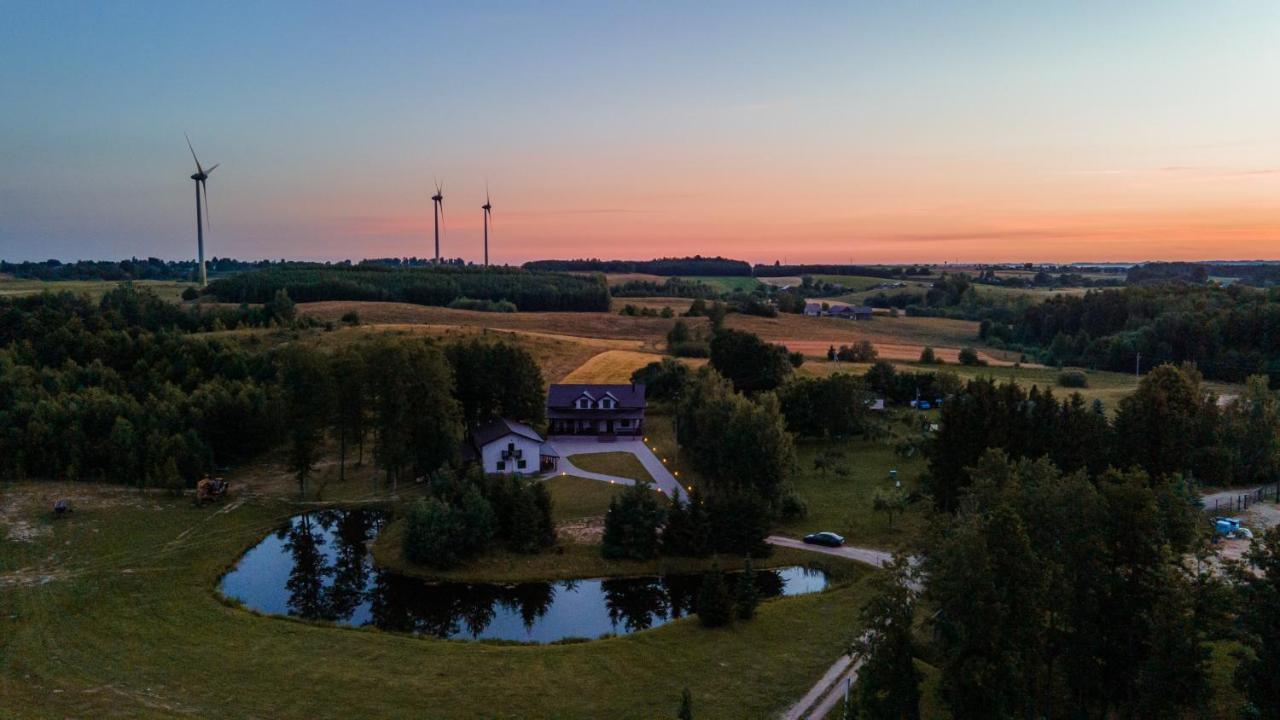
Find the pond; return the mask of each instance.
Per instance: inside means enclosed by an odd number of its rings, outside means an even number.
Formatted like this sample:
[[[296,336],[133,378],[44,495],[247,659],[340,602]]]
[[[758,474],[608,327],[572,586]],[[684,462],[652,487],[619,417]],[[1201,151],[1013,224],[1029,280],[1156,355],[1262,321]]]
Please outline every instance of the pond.
[[[621,635],[656,627],[692,613],[703,575],[558,581],[511,584],[437,583],[375,567],[367,545],[386,523],[386,512],[367,510],[328,510],[298,515],[247,552],[221,582],[220,592],[259,612],[455,639],[490,639],[545,643],[570,638],[592,639],[611,634]],[[827,586],[826,574],[800,566],[756,571],[756,581],[761,599],[817,592]],[[728,573],[731,589],[737,577]]]

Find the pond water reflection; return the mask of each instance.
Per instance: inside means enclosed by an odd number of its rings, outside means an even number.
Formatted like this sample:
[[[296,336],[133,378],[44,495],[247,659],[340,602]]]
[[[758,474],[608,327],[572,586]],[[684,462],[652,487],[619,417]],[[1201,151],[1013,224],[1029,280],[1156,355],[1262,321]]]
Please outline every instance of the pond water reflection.
[[[366,547],[387,521],[385,512],[369,510],[328,510],[300,515],[248,551],[220,583],[221,593],[261,612],[450,638],[511,640],[543,643],[569,638],[594,638],[608,634],[625,634],[658,626],[693,612],[702,575],[560,581],[512,584],[435,583],[377,568]],[[756,571],[760,598],[817,592],[828,584],[824,572],[799,567]]]

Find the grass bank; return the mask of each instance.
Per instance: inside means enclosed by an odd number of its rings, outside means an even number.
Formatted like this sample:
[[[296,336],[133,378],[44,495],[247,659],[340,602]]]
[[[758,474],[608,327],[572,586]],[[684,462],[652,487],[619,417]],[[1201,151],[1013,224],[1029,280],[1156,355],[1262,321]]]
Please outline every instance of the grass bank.
[[[237,496],[220,506],[195,509],[188,500],[97,486],[24,484],[3,487],[5,530],[20,522],[34,528],[29,540],[0,545],[0,695],[5,716],[32,718],[79,716],[277,718],[383,717],[425,714],[440,718],[589,717],[647,718],[673,716],[685,685],[692,690],[702,718],[770,718],[802,694],[844,647],[866,593],[854,567],[850,584],[827,592],[765,603],[757,620],[725,630],[705,630],[687,619],[625,637],[557,646],[511,646],[417,638],[370,630],[341,629],[256,615],[218,601],[213,584],[243,551],[299,509],[295,504],[269,497]],[[70,495],[78,508],[72,518],[54,522],[46,514],[53,498]]]

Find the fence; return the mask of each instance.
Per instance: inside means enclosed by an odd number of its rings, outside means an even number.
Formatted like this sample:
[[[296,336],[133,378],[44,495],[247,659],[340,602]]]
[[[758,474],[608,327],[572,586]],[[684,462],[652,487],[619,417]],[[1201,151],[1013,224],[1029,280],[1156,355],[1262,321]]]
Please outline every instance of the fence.
[[[1219,496],[1213,499],[1212,505],[1205,504],[1205,511],[1213,516],[1223,513],[1233,513],[1246,511],[1251,505],[1259,502],[1270,501],[1280,503],[1280,482],[1276,484],[1259,488],[1223,498]]]

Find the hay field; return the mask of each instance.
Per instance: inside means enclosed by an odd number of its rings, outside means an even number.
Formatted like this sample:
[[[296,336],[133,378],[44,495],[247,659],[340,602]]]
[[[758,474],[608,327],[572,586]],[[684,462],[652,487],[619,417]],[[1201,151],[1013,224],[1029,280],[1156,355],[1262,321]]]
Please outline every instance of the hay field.
[[[627,350],[607,350],[590,358],[563,378],[562,382],[571,383],[629,383],[633,372],[653,362],[658,362],[668,356],[652,353]],[[684,358],[680,360],[694,369],[707,363],[704,359]]]
[[[787,345],[796,344],[796,349],[809,353],[801,347],[811,347],[805,343],[826,343],[820,347],[824,357],[828,346],[846,344],[865,339],[877,345],[898,346],[914,349],[913,359],[926,344],[935,348],[959,348],[978,345],[978,322],[942,318],[877,315],[870,321],[854,321],[836,318],[781,315],[776,318],[767,318],[734,314],[725,319],[728,327],[754,332],[768,341]]]

